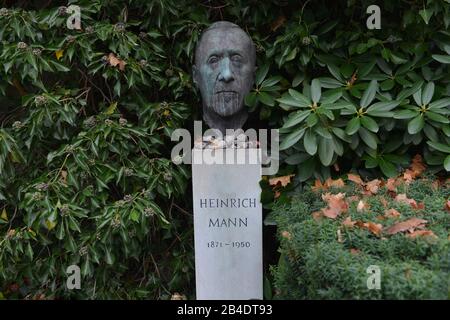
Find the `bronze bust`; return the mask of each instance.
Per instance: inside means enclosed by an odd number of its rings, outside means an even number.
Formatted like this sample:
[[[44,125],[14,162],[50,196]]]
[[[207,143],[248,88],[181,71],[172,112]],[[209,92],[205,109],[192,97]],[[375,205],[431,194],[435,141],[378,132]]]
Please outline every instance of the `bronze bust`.
[[[200,90],[203,103],[203,118],[210,128],[220,130],[224,135],[227,129],[240,129],[247,119],[248,113],[244,105],[244,99],[251,89],[254,82],[256,57],[254,44],[248,34],[238,26],[230,22],[220,21],[214,23],[204,31],[196,48],[195,55],[195,64],[193,68],[193,79],[195,84]]]

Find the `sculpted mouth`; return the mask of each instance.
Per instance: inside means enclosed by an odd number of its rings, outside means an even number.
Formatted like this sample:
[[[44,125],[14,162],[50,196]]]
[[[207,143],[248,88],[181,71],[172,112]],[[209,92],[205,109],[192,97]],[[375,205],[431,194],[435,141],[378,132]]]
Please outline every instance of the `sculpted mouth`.
[[[224,93],[237,93],[237,91],[229,90],[218,90],[220,91],[216,91],[215,94]]]

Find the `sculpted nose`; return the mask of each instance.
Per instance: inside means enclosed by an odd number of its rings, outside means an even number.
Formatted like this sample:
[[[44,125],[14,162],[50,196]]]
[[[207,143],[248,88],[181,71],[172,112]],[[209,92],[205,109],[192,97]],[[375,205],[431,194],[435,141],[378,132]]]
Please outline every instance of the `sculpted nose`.
[[[225,82],[229,82],[233,80],[234,80],[234,78],[230,68],[230,61],[228,58],[224,58],[226,59],[223,59],[220,69],[220,71],[219,80]]]

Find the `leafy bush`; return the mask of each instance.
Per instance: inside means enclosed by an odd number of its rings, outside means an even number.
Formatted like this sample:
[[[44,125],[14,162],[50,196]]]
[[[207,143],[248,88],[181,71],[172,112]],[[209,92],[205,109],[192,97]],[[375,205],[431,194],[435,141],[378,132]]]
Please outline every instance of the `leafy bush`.
[[[173,46],[161,32],[175,34],[176,24],[167,24],[168,16],[180,13],[172,7],[158,8],[136,1],[129,7],[123,7],[120,1],[80,1],[83,30],[68,30],[65,25],[69,15],[66,7],[41,8],[33,12],[31,3],[25,8],[2,8],[0,20],[1,99],[0,160],[0,294],[9,298],[167,298],[176,291],[191,292],[193,262],[192,249],[192,222],[182,198],[190,175],[186,167],[174,165],[170,159],[170,134],[176,128],[183,127],[188,116],[191,88],[188,74],[179,67],[187,57],[180,47],[172,53],[185,56],[174,59],[167,57]],[[81,268],[81,290],[66,290],[67,268],[74,263]],[[159,25],[134,20],[137,11],[141,16],[152,15],[155,9],[160,17]]]
[[[442,183],[426,178],[407,183],[399,179],[390,179],[383,185],[380,179],[364,184],[350,174],[347,186],[341,178],[321,187],[307,188],[293,198],[289,204],[278,204],[273,213],[278,226],[281,245],[281,255],[278,266],[273,271],[278,298],[291,299],[448,299],[450,292],[450,226],[449,181]],[[366,271],[372,265],[379,266],[381,273],[381,289],[368,290],[367,281],[371,274]],[[335,217],[331,214],[334,209],[339,214]]]
[[[316,177],[326,178],[335,173],[330,168],[367,169],[364,175],[395,175],[395,171],[407,163],[410,154],[420,151],[434,172],[449,167],[449,37],[450,9],[448,1],[436,0],[399,2],[381,1],[382,30],[368,30],[366,9],[372,1],[267,1],[117,0],[69,1],[81,8],[81,30],[67,28],[67,1],[20,1],[3,1],[0,10],[0,264],[0,295],[8,297],[149,298],[168,298],[175,290],[191,296],[193,292],[192,219],[188,185],[189,167],[172,165],[170,133],[176,128],[188,127],[198,116],[199,95],[194,91],[190,74],[194,48],[203,29],[216,20],[229,20],[247,30],[256,44],[258,63],[255,88],[246,99],[247,106],[261,119],[252,124],[282,129],[282,172],[296,173],[297,183]],[[82,291],[65,291],[66,266],[78,263],[82,268]]]
[[[438,171],[444,166],[450,172],[450,128],[449,124],[450,104],[450,46],[449,19],[450,5],[447,1],[430,1],[424,3],[414,1],[393,4],[385,0],[380,6],[382,23],[380,30],[368,30],[365,23],[368,16],[365,9],[372,3],[368,1],[351,2],[337,1],[331,3],[318,1],[301,3],[301,10],[292,10],[291,3],[282,11],[271,30],[282,30],[266,48],[266,62],[257,75],[256,89],[246,98],[249,106],[261,105],[260,117],[269,119],[273,126],[281,126],[281,150],[285,150],[283,161],[293,166],[299,180],[304,181],[312,177],[327,179],[333,164],[347,169],[364,167],[368,169],[379,168],[385,176],[395,176],[399,168],[408,163],[410,152],[420,150],[425,156],[426,162]]]

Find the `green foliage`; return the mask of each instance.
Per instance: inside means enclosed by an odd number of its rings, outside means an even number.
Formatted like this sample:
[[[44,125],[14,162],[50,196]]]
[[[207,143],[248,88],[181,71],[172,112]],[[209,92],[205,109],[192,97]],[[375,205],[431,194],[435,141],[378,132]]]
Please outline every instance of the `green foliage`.
[[[192,218],[183,198],[190,174],[186,167],[174,165],[170,159],[170,135],[174,129],[182,127],[191,113],[192,93],[189,72],[189,53],[180,47],[175,50],[172,42],[181,19],[187,19],[176,6],[156,8],[156,2],[146,4],[136,1],[124,4],[120,1],[78,1],[82,14],[82,30],[66,29],[66,7],[47,7],[43,2],[36,12],[30,2],[23,8],[3,8],[0,17],[0,60],[1,64],[0,109],[0,271],[0,292],[7,298],[41,297],[54,298],[168,298],[176,291],[192,294]],[[74,263],[81,268],[81,290],[66,290],[67,267]],[[147,14],[158,15],[162,20],[152,23],[142,18]],[[186,43],[196,38],[179,35]]]
[[[290,3],[280,10],[280,17],[287,18],[281,26],[276,24],[277,31],[267,37],[264,66],[271,65],[270,72],[265,67],[263,73],[270,79],[276,79],[277,86],[257,85],[256,91],[250,94],[247,104],[261,106],[260,117],[270,120],[273,126],[280,126],[282,158],[298,172],[299,180],[304,181],[312,177],[326,179],[331,175],[330,166],[336,164],[348,171],[352,168],[379,169],[385,176],[395,176],[402,165],[406,163],[411,152],[419,150],[425,155],[426,162],[437,171],[450,168],[448,152],[437,146],[450,145],[450,94],[448,56],[450,52],[449,14],[450,6],[448,2],[431,0],[426,2],[414,1],[392,4],[386,0],[380,4],[382,24],[380,30],[368,30],[366,25],[368,1],[356,2],[336,1],[332,3],[312,2],[299,3],[297,7]],[[303,173],[305,166],[309,169],[307,174]]]
[[[424,204],[424,209],[414,209],[410,205],[395,201],[385,186],[375,195],[364,198],[370,208],[362,211],[357,209],[358,201],[350,203],[348,212],[334,220],[327,218],[314,220],[312,213],[326,207],[320,193],[313,192],[310,188],[295,196],[289,204],[278,203],[275,207],[273,217],[278,225],[281,244],[279,265],[272,269],[278,294],[277,298],[292,299],[447,299],[450,292],[449,282],[450,270],[450,242],[449,238],[450,216],[444,206],[450,194],[447,184],[436,190],[430,180],[423,179],[397,188],[399,193],[406,193],[407,197]],[[390,226],[414,217],[428,220],[427,229],[432,230],[437,237],[425,237],[409,238],[404,232],[390,235],[385,232]],[[346,227],[341,224],[349,217],[353,221],[373,222],[383,224],[383,230],[379,237],[365,228]],[[371,274],[367,273],[367,268],[372,265],[377,265],[381,272],[381,290],[371,290],[367,289],[367,279]],[[357,187],[351,184],[341,189],[332,189],[331,193],[345,192],[347,199],[351,196],[360,195]],[[376,219],[385,214],[386,208],[396,209],[400,213],[399,217]]]
[[[216,20],[228,20],[238,24],[250,34],[256,45],[258,64],[255,87],[244,101],[270,128],[281,128],[282,170],[296,174],[298,181],[331,176],[331,167],[366,169],[374,174],[394,175],[408,160],[410,153],[421,151],[427,163],[434,171],[450,169],[449,85],[450,5],[442,0],[392,2],[381,1],[382,30],[367,30],[366,25],[368,1],[267,1],[117,0],[69,1],[81,8],[81,30],[67,29],[67,1],[21,1],[19,8],[11,1],[1,1],[0,18],[0,223],[0,297],[22,297],[133,298],[166,298],[176,291],[193,295],[192,215],[188,188],[189,168],[172,164],[170,160],[170,135],[173,129],[187,127],[196,118],[201,104],[192,84],[191,71],[194,49],[202,30]],[[66,266],[78,263],[82,268],[82,291],[65,290]]]

